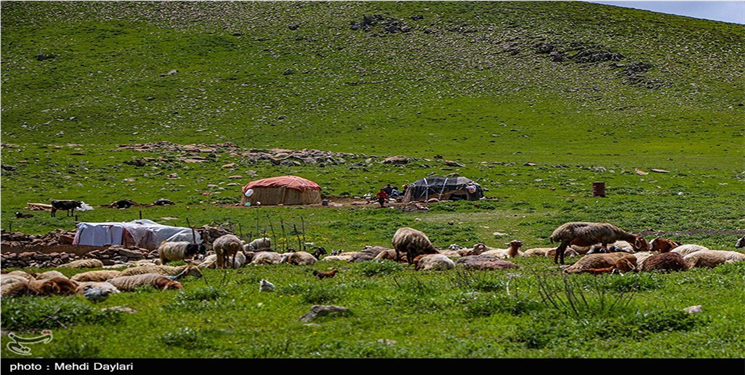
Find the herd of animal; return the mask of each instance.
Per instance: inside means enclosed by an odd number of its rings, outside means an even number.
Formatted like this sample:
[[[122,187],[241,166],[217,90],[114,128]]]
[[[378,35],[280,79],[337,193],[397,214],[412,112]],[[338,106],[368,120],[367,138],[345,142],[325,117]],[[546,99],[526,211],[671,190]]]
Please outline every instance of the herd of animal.
[[[104,301],[112,294],[136,290],[141,287],[152,287],[159,290],[182,289],[181,279],[189,276],[197,278],[203,277],[202,268],[237,268],[249,265],[277,264],[312,265],[319,261],[342,261],[351,262],[376,259],[383,260],[387,259],[414,266],[415,270],[450,270],[459,264],[469,267],[488,269],[519,268],[510,258],[535,256],[552,257],[563,273],[617,274],[655,271],[660,272],[683,271],[697,267],[713,268],[723,264],[745,261],[745,252],[725,250],[713,250],[697,244],[686,244],[662,238],[656,238],[649,242],[642,236],[628,232],[608,223],[570,222],[557,227],[550,236],[550,241],[558,246],[521,250],[523,243],[518,240],[510,241],[505,249],[490,248],[483,243],[477,243],[471,249],[452,245],[445,250],[435,247],[424,232],[408,227],[399,228],[390,240],[393,248],[367,247],[361,252],[347,252],[335,251],[329,254],[321,247],[315,247],[314,253],[293,250],[281,253],[272,250],[270,238],[262,237],[247,243],[233,234],[226,234],[214,240],[208,253],[206,245],[187,242],[162,242],[158,249],[158,259],[145,259],[129,264],[106,266],[98,259],[79,259],[58,267],[63,268],[92,268],[68,277],[58,270],[35,273],[22,270],[2,271],[0,275],[2,297],[26,296],[71,295],[80,294],[95,304]],[[339,272],[335,267],[327,271],[313,270],[312,275],[319,279],[332,278]],[[261,280],[260,291],[271,291],[275,287],[266,280]],[[564,257],[581,257],[571,265],[564,265]],[[737,249],[745,248],[745,235],[734,244]],[[168,262],[182,261],[184,265],[170,266]]]

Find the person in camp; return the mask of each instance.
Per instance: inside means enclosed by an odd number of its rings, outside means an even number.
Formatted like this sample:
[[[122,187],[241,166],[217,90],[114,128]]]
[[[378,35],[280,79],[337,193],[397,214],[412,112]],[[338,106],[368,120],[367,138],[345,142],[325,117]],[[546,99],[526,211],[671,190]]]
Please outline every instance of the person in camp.
[[[385,203],[385,202],[388,198],[388,195],[383,187],[382,187],[376,195],[376,199],[377,198],[381,208],[384,207]]]
[[[390,183],[389,183],[381,190],[384,190],[387,195],[389,196],[391,195],[394,188],[392,187]]]

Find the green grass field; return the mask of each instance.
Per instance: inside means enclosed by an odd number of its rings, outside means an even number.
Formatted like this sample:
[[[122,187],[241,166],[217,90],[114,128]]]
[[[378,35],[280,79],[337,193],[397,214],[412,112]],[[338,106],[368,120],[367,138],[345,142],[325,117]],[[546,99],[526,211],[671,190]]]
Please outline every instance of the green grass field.
[[[567,221],[607,221],[628,230],[729,251],[745,232],[745,99],[744,26],[578,2],[36,2],[2,1],[2,175],[0,220],[2,229],[32,234],[75,229],[74,218],[38,211],[29,220],[14,217],[30,203],[48,203],[50,198],[82,200],[96,209],[78,213],[78,221],[129,221],[141,217],[171,225],[237,225],[254,235],[268,231],[269,222],[304,223],[306,240],[330,250],[358,251],[367,245],[389,247],[392,234],[402,225],[424,230],[436,246],[485,244],[499,248],[512,239],[522,239],[525,248],[549,246],[551,230]],[[206,270],[206,280],[185,280],[183,291],[121,293],[98,306],[80,297],[2,299],[2,329],[31,335],[52,328],[56,345],[33,346],[34,356],[57,358],[745,358],[744,264],[678,273],[563,278],[550,259],[519,259],[520,278],[503,271],[422,273],[391,263],[333,265],[344,269],[337,278],[318,281],[309,272],[328,265],[250,267],[228,271]],[[429,175],[462,175],[477,181],[487,190],[484,202],[439,202],[420,212],[359,206],[331,207],[239,207],[240,187],[253,179],[295,174],[319,182],[324,198],[359,197],[390,183],[399,186]],[[246,152],[278,148],[321,150],[345,155],[342,163],[285,166],[246,157]],[[307,324],[298,320],[314,304],[344,305],[352,313]],[[140,153],[124,146],[151,142],[212,147],[217,151],[191,155],[171,146]],[[172,199],[174,206],[121,210],[103,207],[122,198],[148,204],[160,198]],[[567,301],[584,293],[587,299],[577,308],[551,305],[549,295]],[[279,286],[273,294],[259,293],[257,283],[266,277]],[[605,182],[607,197],[592,197],[592,183]],[[411,158],[406,165],[383,164],[389,155]],[[101,311],[113,305],[135,308],[135,314]],[[703,305],[703,314],[681,314],[683,307]],[[184,163],[187,156],[204,156],[204,163]],[[6,351],[7,336],[0,351],[5,358],[19,357]],[[144,167],[127,163],[150,157]],[[279,244],[295,243],[288,235]]]

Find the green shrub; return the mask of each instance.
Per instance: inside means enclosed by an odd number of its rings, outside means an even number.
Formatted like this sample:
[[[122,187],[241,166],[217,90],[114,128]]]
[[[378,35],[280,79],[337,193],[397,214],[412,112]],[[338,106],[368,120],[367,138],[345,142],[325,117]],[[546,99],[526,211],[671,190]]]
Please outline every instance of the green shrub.
[[[27,330],[43,328],[65,327],[72,324],[81,323],[99,323],[112,324],[118,322],[122,315],[122,311],[112,310],[100,310],[94,307],[88,301],[72,300],[65,297],[18,297],[16,298],[4,298],[2,310],[3,328],[13,330]]]
[[[54,358],[73,359],[86,359],[98,357],[101,351],[100,347],[94,344],[84,341],[84,338],[77,337],[73,332],[63,340],[56,340],[50,351],[50,357]]]

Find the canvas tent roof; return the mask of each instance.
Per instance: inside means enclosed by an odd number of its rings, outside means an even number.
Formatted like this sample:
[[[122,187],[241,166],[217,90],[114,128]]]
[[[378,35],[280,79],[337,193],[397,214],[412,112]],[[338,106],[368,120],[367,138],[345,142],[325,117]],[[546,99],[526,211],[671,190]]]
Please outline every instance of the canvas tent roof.
[[[300,205],[321,203],[321,186],[313,181],[297,176],[288,175],[262,179],[253,181],[242,187],[242,191],[241,204],[248,205],[262,204],[263,205]]]
[[[455,200],[459,199],[476,200],[483,198],[484,196],[482,187],[477,183],[463,176],[449,178],[445,177],[432,176],[423,178],[416,181],[409,185],[405,192],[403,202],[416,201],[425,201],[434,198],[441,200]]]
[[[130,222],[106,222],[96,223],[82,222],[77,225],[77,230],[72,245],[106,246],[111,245],[135,246],[151,250],[157,249],[162,241],[184,241],[201,243],[202,239],[198,233],[190,228],[169,226],[158,224],[150,220],[143,219]]]

